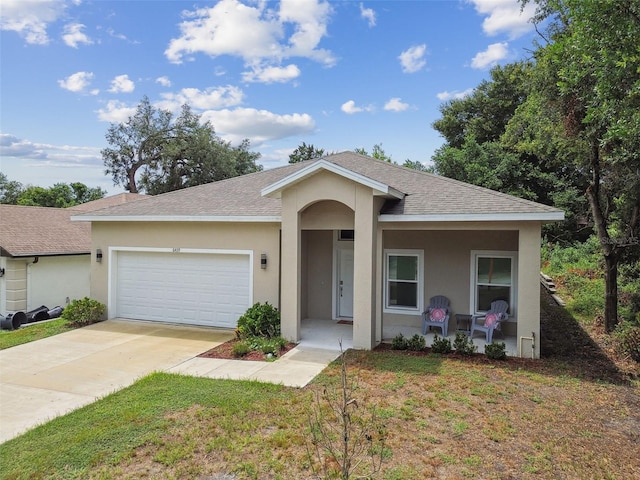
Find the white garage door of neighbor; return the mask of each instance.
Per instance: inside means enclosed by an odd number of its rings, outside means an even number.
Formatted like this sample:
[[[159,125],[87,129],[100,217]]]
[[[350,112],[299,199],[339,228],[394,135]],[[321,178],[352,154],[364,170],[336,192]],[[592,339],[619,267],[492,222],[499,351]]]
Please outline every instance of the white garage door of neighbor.
[[[251,304],[250,256],[242,254],[212,254],[137,252],[119,251],[117,255],[116,290],[116,313],[118,317],[124,318],[221,327],[236,328],[238,319]]]

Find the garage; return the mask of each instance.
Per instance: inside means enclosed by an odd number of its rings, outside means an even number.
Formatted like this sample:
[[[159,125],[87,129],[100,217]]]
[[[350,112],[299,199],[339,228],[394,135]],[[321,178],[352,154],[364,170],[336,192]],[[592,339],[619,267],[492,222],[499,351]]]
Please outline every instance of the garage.
[[[249,252],[199,253],[180,251],[120,251],[114,252],[115,273],[112,278],[116,316],[123,318],[230,328],[236,328],[238,319],[252,303],[251,256]]]

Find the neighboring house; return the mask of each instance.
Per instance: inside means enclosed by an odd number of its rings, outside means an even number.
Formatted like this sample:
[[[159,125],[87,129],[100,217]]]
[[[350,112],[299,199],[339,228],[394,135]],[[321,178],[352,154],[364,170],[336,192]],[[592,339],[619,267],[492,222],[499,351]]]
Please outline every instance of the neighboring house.
[[[107,316],[234,328],[238,318],[253,302],[269,302],[281,308],[283,336],[299,341],[303,319],[353,319],[353,347],[369,350],[403,326],[420,327],[420,316],[430,297],[439,294],[449,296],[454,313],[474,313],[485,310],[493,298],[506,298],[510,305],[509,334],[521,337],[540,336],[539,286],[541,223],[563,219],[561,210],[449,179],[401,167],[349,152],[164,194],[144,200],[74,217],[92,223],[91,297],[108,304]]]
[[[28,311],[44,305],[50,308],[64,306],[71,300],[90,295],[90,263],[91,225],[71,221],[69,216],[119,204],[146,197],[134,194],[121,194],[66,209],[28,206],[0,205],[0,314],[4,315],[18,311]]]

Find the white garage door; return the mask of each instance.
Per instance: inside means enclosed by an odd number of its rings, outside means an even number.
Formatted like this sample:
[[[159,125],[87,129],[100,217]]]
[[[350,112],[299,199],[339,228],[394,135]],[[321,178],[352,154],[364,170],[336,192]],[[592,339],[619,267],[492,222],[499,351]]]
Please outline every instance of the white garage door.
[[[237,320],[251,304],[250,256],[242,254],[203,254],[181,253],[135,252],[120,251],[117,255],[116,269],[116,316],[125,318],[232,328],[237,327]]]

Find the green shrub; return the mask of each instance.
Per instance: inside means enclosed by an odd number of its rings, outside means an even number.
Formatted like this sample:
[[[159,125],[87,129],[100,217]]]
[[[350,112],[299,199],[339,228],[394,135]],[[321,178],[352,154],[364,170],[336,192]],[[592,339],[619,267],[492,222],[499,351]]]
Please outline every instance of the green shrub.
[[[507,358],[506,351],[506,344],[503,342],[499,343],[492,343],[488,345],[485,345],[485,353],[488,358],[494,360],[504,360]]]
[[[434,335],[434,339],[432,345],[432,353],[445,354],[451,353],[452,349],[451,341],[447,338],[442,338],[435,334]]]
[[[633,321],[626,321],[619,324],[614,331],[614,335],[616,342],[616,346],[619,352],[624,355],[629,357],[635,361],[640,363],[640,325]]]
[[[241,357],[247,354],[252,350],[248,342],[244,341],[237,341],[233,346],[232,352],[235,357]]]
[[[267,302],[263,304],[256,303],[246,311],[244,315],[239,318],[237,330],[240,338],[258,337],[271,338],[280,336],[281,330],[281,322],[280,313],[277,308]]]
[[[415,334],[412,338],[407,341],[407,346],[408,350],[415,351],[421,351],[425,348],[426,344],[425,339],[424,337],[418,334]]]
[[[461,332],[457,332],[455,339],[453,343],[453,347],[458,354],[470,356],[476,352],[477,348],[473,343],[471,338],[469,338],[466,334]]]
[[[104,319],[104,315],[106,312],[106,306],[98,301],[85,297],[84,298],[73,300],[63,311],[61,317],[67,321],[73,326],[78,327],[96,323]]]
[[[406,338],[402,333],[400,333],[392,339],[391,347],[395,350],[406,350],[408,347],[408,342]]]

